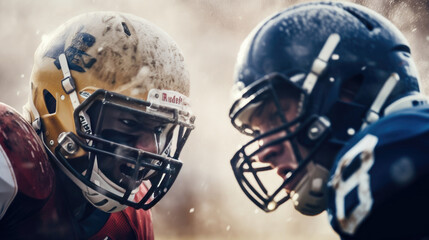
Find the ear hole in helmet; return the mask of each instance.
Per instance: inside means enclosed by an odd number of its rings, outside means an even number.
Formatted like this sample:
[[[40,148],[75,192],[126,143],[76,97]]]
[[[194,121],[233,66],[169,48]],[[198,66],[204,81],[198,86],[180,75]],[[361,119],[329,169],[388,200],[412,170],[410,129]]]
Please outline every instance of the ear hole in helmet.
[[[362,85],[364,78],[365,77],[361,74],[357,74],[343,82],[340,89],[340,97],[341,101],[346,102],[353,102],[359,90]]]
[[[411,51],[409,47],[405,45],[398,45],[394,47],[393,46],[392,51],[405,52],[409,54],[411,53]]]
[[[44,99],[45,103],[45,105],[49,113],[52,114],[56,112],[56,100],[53,96],[48,90],[44,89],[43,92]]]

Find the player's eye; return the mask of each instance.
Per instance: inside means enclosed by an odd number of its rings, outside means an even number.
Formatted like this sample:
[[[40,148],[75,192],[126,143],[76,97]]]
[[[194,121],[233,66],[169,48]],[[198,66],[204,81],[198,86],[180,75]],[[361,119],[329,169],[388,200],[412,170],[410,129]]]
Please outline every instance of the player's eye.
[[[157,134],[161,134],[164,130],[166,127],[167,126],[162,125],[160,126],[158,126],[154,128],[154,133]]]
[[[131,128],[132,127],[136,127],[138,124],[138,122],[134,120],[128,119],[120,119],[120,122],[124,125]]]

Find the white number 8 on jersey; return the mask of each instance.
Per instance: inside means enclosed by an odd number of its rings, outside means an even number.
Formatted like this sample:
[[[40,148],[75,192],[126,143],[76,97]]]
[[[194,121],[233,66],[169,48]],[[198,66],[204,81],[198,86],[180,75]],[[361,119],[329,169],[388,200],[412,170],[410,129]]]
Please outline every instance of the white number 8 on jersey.
[[[336,218],[343,232],[353,234],[359,225],[369,213],[373,204],[373,200],[370,187],[370,176],[368,173],[374,162],[374,149],[378,141],[377,137],[373,135],[366,135],[341,158],[338,164],[332,179],[329,184],[335,191]],[[357,191],[359,202],[352,212],[346,216],[345,209],[345,197],[358,186]],[[342,177],[345,168],[349,166],[356,157],[359,157],[360,161],[360,166],[344,181]]]

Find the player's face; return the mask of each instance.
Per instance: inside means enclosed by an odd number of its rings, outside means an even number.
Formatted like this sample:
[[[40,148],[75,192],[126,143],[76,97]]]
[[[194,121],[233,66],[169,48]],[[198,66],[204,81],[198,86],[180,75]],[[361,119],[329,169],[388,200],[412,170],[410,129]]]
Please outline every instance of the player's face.
[[[106,108],[104,112],[104,118],[102,124],[101,130],[98,131],[101,137],[107,140],[151,153],[158,153],[159,149],[158,142],[159,133],[166,127],[163,124],[147,118],[148,117],[134,113]],[[135,165],[110,156],[100,156],[99,165],[100,170],[110,179],[114,181],[118,185],[124,187],[129,186],[129,184],[136,184],[136,186],[140,185],[141,181],[145,179],[148,175],[147,169],[140,167],[136,181],[131,178],[135,170]],[[132,158],[136,158],[135,153],[126,148],[117,147],[116,149],[110,149],[120,156],[127,156]],[[149,159],[143,160],[152,163],[157,160]],[[109,148],[106,144],[103,148]]]
[[[271,144],[277,139],[283,138],[294,132],[298,125],[293,125],[288,130],[284,130],[268,136],[262,139],[258,143],[263,150],[253,158],[257,161],[270,164],[271,167],[276,170],[278,175],[284,179],[288,178],[291,171],[297,168],[299,163],[298,162],[296,154],[293,149],[292,145],[295,144],[299,153],[302,158],[306,158],[307,151],[302,147],[293,139],[282,141],[277,144]],[[274,101],[269,101],[265,103],[257,110],[250,120],[253,129],[257,130],[259,134],[263,134],[284,124],[291,121],[298,117],[299,112],[298,105],[298,100],[294,98],[284,97],[280,99],[279,103],[283,113],[279,113],[278,109]],[[288,192],[292,190],[297,181],[294,181],[285,187]]]
[[[103,128],[102,135],[106,138],[118,143],[124,144],[128,146],[143,150],[148,152],[157,153],[157,149],[156,132],[158,127],[162,127],[155,122],[139,117],[138,115],[134,115],[128,112],[112,111],[105,114],[108,116],[103,122]]]

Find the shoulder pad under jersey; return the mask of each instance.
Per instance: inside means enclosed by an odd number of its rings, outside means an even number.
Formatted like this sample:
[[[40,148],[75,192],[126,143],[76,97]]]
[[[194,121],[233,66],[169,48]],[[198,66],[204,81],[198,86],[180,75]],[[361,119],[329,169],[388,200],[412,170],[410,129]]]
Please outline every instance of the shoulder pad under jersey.
[[[372,232],[373,226],[368,226],[370,222],[379,233],[385,238],[389,233],[393,237],[403,236],[408,239],[409,234],[415,234],[423,230],[418,227],[420,222],[412,223],[418,214],[429,211],[429,206],[422,202],[420,206],[418,202],[424,200],[416,193],[425,189],[429,191],[429,185],[421,184],[429,181],[429,107],[425,106],[400,111],[387,116],[372,124],[351,139],[339,153],[331,171],[331,176],[328,185],[328,193],[329,197],[328,212],[333,228],[344,238],[360,235],[373,236],[378,233]],[[410,189],[421,189],[411,191]]]
[[[33,128],[12,108],[0,102],[0,187],[2,190],[2,194],[0,198],[0,220],[3,215],[14,198],[18,191],[26,196],[37,199],[46,199],[52,191],[54,182],[54,172],[46,154],[42,143]]]

